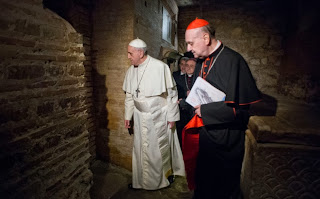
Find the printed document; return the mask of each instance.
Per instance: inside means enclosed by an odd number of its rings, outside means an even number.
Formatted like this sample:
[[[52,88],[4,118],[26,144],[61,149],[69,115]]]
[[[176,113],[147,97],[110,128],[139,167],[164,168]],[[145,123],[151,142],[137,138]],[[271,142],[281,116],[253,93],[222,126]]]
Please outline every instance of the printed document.
[[[197,77],[197,78],[187,98],[186,97],[186,102],[193,106],[194,107],[201,104],[205,104],[213,102],[224,101],[226,96],[225,93],[216,88],[202,78],[201,77]]]

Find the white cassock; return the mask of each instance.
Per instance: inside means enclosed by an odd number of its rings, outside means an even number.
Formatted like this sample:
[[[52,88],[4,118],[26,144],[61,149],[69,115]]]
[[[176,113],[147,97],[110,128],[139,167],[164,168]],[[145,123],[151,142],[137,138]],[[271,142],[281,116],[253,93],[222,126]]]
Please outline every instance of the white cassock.
[[[132,65],[127,71],[122,89],[126,92],[125,107],[125,120],[131,120],[133,115],[134,121],[134,142],[132,158],[132,182],[133,188],[140,188],[148,190],[154,190],[166,187],[170,184],[166,177],[173,175],[178,175],[185,176],[185,171],[183,158],[175,128],[169,129],[168,121],[179,121],[179,108],[177,102],[178,98],[175,81],[173,79],[169,67],[164,63],[148,55],[146,60],[136,68]],[[140,92],[137,93],[137,87]]]

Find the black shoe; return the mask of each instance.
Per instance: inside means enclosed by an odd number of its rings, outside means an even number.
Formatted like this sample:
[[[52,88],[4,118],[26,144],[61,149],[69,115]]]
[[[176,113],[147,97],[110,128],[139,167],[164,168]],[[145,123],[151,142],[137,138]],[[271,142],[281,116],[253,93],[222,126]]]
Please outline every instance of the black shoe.
[[[132,183],[129,183],[128,186],[129,189],[134,189],[136,188],[133,188]]]
[[[174,176],[172,175],[168,177],[168,180],[171,185],[174,181]]]

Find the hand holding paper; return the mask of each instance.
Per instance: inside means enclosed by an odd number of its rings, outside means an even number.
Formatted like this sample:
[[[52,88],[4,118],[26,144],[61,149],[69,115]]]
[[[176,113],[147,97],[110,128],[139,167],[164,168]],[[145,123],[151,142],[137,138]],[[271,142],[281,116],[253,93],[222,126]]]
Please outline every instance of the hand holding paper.
[[[226,96],[225,93],[216,88],[206,81],[200,77],[198,77],[195,82],[187,98],[186,97],[186,102],[193,106],[194,107],[201,104],[205,104],[213,102],[224,101]]]

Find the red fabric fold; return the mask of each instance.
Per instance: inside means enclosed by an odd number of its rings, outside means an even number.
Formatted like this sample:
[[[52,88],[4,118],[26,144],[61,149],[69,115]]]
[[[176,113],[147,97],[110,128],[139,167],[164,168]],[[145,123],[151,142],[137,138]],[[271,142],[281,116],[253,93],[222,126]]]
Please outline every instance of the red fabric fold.
[[[195,176],[196,162],[199,149],[199,129],[197,128],[204,126],[203,121],[198,115],[195,115],[184,128],[182,132],[182,145],[183,157],[185,165],[186,175],[188,184],[188,188],[191,190],[195,190]]]

